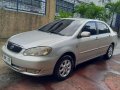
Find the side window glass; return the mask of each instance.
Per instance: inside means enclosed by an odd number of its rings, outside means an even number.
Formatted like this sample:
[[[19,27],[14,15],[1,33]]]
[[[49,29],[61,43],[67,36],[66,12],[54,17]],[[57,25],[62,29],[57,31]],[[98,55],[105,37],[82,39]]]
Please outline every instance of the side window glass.
[[[89,22],[83,27],[82,32],[85,31],[87,31],[91,33],[91,35],[96,35],[97,33],[96,26],[95,22]]]
[[[98,22],[97,24],[98,28],[99,34],[103,34],[108,33],[110,32],[109,28],[103,23]]]

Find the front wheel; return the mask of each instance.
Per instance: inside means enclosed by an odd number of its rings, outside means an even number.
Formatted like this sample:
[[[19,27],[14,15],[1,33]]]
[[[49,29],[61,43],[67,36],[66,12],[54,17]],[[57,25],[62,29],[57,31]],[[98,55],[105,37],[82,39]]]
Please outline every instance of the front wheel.
[[[61,58],[59,59],[61,60],[58,60],[57,64],[56,64],[54,73],[55,77],[59,80],[63,80],[69,77],[72,72],[74,67],[73,58],[71,56],[67,55],[66,55]]]
[[[106,55],[105,53],[105,58],[108,59],[112,58],[114,49],[114,46],[111,44],[108,49]]]

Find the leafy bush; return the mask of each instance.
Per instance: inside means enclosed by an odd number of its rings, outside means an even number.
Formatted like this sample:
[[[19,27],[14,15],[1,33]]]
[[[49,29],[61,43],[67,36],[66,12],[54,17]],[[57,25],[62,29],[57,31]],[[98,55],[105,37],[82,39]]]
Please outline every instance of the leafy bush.
[[[73,13],[62,11],[64,10],[60,10],[59,15],[55,17],[55,19],[66,18],[73,17]]]

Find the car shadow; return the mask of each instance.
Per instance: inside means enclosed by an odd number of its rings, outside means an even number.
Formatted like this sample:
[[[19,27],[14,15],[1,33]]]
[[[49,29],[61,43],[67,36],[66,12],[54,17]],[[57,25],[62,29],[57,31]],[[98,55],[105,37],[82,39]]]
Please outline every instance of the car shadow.
[[[93,59],[91,59],[78,65],[76,67],[75,71],[79,70],[93,64],[97,65],[95,64],[105,64],[107,60],[102,56],[101,56]]]

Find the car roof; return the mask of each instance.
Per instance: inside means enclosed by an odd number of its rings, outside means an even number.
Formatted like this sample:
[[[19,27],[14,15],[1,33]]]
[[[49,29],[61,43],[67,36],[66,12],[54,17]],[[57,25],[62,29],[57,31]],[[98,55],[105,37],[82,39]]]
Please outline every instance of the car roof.
[[[92,19],[82,18],[61,18],[63,19],[76,20],[77,21],[78,20],[82,22],[93,21],[98,21],[103,22],[101,21],[96,19]]]

